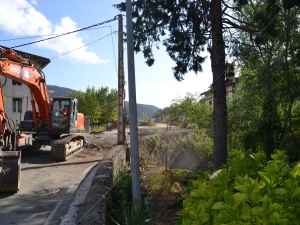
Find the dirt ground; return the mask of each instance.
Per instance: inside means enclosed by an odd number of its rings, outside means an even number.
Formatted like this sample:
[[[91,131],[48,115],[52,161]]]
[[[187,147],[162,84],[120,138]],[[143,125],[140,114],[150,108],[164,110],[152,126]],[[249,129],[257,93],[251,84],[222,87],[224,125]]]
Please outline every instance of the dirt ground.
[[[155,217],[156,225],[171,225],[175,224],[175,219],[176,213],[182,209],[182,201],[184,197],[181,193],[172,193],[174,194],[152,195],[150,197],[151,205],[153,206],[153,210]],[[86,147],[92,150],[101,151],[105,152],[117,145],[116,137],[117,133],[117,129],[115,129],[101,133],[96,133],[87,135],[86,138],[87,142]],[[139,141],[150,136],[159,134],[163,134],[167,132],[178,132],[174,127],[167,131],[167,126],[164,124],[157,124],[154,126],[139,126],[138,131]],[[143,178],[165,173],[166,172],[165,168],[159,167],[149,166],[147,167],[141,168],[141,176],[143,180]],[[126,135],[130,134],[129,128],[126,128]],[[181,191],[182,190],[186,187],[182,187]],[[130,136],[126,137],[130,139]]]

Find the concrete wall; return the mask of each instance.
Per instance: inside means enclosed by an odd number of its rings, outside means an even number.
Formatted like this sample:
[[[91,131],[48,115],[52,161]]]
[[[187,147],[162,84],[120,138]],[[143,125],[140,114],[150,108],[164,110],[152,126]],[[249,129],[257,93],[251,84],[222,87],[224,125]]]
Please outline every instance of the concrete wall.
[[[128,168],[127,156],[128,150],[124,145],[117,145],[107,152],[103,159],[102,159],[98,165],[97,173],[96,172],[86,198],[80,207],[78,218],[79,219],[81,218],[91,209],[87,216],[83,218],[80,222],[80,224],[105,224],[106,209],[106,205],[105,194],[113,185],[115,179],[115,175],[120,171]]]

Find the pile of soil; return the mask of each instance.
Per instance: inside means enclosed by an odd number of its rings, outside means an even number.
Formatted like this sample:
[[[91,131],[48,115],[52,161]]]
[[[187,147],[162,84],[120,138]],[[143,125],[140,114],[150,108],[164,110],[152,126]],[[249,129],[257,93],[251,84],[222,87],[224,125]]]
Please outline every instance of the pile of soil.
[[[156,126],[157,125],[153,122],[150,122],[146,125],[150,127]]]

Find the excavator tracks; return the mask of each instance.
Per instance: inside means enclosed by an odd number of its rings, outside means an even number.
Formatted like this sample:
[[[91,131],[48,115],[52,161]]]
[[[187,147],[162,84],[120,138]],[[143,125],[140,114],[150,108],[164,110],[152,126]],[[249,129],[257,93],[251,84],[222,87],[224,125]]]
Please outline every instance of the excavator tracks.
[[[60,161],[65,161],[82,151],[84,148],[85,139],[84,141],[84,135],[69,134],[69,135],[64,136],[57,140],[53,142],[53,144],[51,150],[51,154],[54,159]]]

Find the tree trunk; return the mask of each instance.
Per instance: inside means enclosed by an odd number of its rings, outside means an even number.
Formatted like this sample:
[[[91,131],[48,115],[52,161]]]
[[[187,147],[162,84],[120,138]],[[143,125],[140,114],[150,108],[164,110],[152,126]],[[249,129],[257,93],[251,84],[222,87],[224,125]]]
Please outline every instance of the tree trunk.
[[[226,163],[227,155],[227,114],[226,95],[225,72],[225,48],[222,31],[222,15],[221,0],[212,0],[211,6],[211,15],[213,16],[212,25],[212,46],[211,63],[213,75],[213,87],[214,97],[213,106],[214,128],[214,158],[215,168],[219,169],[223,163]]]

